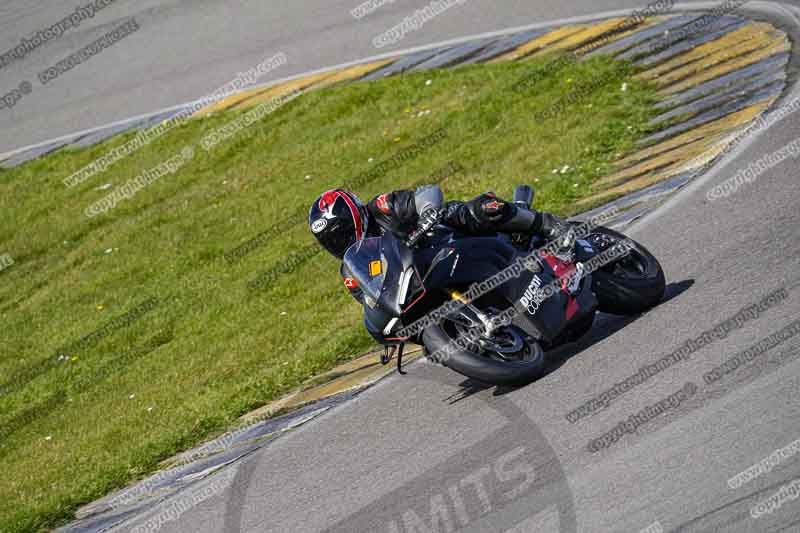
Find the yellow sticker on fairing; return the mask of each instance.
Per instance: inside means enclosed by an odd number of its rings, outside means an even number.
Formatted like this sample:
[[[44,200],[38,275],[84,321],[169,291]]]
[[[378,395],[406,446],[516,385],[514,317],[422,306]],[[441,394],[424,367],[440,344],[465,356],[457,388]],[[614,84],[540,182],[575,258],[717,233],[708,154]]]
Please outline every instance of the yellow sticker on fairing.
[[[369,268],[369,272],[370,276],[374,277],[380,275],[382,271],[382,267],[381,262],[380,260],[378,260],[370,262]]]

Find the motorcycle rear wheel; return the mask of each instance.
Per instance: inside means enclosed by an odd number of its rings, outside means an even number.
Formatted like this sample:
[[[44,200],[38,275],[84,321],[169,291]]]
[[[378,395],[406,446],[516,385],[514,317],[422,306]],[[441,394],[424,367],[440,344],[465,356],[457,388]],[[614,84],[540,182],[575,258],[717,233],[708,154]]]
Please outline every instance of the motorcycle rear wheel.
[[[634,244],[633,248],[626,256],[600,268],[592,274],[592,288],[598,300],[598,310],[608,313],[619,315],[635,315],[646,311],[658,304],[663,298],[666,286],[664,272],[658,260],[644,246],[620,233],[608,228],[597,226],[586,238],[600,253],[624,239]]]

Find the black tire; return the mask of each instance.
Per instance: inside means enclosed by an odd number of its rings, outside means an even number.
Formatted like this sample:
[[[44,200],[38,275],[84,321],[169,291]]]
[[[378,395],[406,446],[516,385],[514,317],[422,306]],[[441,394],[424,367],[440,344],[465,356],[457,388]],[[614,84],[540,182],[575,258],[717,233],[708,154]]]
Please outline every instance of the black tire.
[[[629,257],[623,260],[636,263],[637,271],[626,272],[626,275],[621,275],[619,262],[611,263],[592,273],[593,290],[598,299],[600,311],[620,315],[634,315],[644,312],[658,304],[663,298],[666,285],[664,272],[659,262],[644,246],[620,233],[611,229],[600,226],[595,228],[586,238],[591,241],[594,234],[605,235],[616,241],[626,239],[634,244]]]
[[[527,384],[541,377],[545,367],[545,358],[544,353],[539,345],[535,341],[528,343],[528,348],[533,350],[533,359],[524,361],[502,361],[488,357],[467,349],[457,348],[440,360],[434,360],[455,371],[467,377],[489,384],[503,386],[518,386]],[[422,339],[428,354],[435,354],[454,341],[456,336],[448,333],[443,325],[436,325],[428,328],[422,333]]]

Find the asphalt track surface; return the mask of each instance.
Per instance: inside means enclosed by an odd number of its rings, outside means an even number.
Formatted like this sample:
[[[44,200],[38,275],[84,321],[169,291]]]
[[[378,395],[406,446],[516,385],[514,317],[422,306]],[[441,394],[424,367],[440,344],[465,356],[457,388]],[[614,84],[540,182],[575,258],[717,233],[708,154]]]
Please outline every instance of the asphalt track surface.
[[[730,197],[708,202],[706,191],[752,161],[800,137],[800,114],[795,114],[739,147],[722,163],[628,232],[660,257],[668,277],[669,297],[661,306],[632,321],[601,315],[589,339],[558,354],[551,373],[532,385],[512,391],[484,389],[443,368],[422,362],[410,366],[408,376],[394,376],[226,469],[236,477],[221,484],[219,473],[204,482],[213,489],[198,504],[174,506],[173,518],[148,530],[145,516],[120,527],[119,531],[352,531],[639,531],[657,522],[664,531],[800,531],[800,501],[789,497],[772,513],[753,519],[750,510],[800,474],[800,453],[737,489],[728,488],[727,480],[800,437],[800,335],[787,340],[711,386],[701,376],[730,357],[800,318],[800,194],[797,159],[788,159]],[[273,54],[283,50],[290,61],[275,78],[374,55],[370,39],[427,2],[397,0],[358,22],[348,15],[357,2],[303,0],[274,7],[261,2],[118,0],[88,24],[0,71],[2,93],[135,15],[142,29],[44,88],[38,86],[11,110],[0,111],[0,151],[177,104],[202,95]],[[470,0],[411,34],[391,49],[400,49],[542,21],[637,6],[638,2],[497,2]],[[781,287],[787,288],[787,299],[615,400],[608,408],[571,424],[564,416],[572,409]],[[64,17],[76,4],[61,1],[38,7],[25,0],[0,2],[0,52],[24,35]],[[591,452],[586,445],[633,414],[671,395],[689,383],[697,384],[697,393],[602,451]],[[176,503],[174,498],[153,511],[152,517]]]

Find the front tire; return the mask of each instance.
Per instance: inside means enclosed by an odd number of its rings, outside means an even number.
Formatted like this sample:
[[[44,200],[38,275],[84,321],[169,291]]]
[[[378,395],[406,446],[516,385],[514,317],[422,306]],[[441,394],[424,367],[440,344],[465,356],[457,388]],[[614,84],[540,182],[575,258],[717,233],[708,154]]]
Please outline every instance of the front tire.
[[[428,354],[435,361],[465,376],[489,384],[501,386],[521,386],[536,380],[543,374],[545,366],[545,358],[543,350],[535,340],[529,338],[525,345],[525,354],[516,360],[507,360],[481,353],[478,346],[474,344],[459,348],[454,342],[460,335],[446,320],[445,323],[428,327],[422,334],[422,339]],[[446,352],[442,351],[449,345],[455,348]]]
[[[634,244],[628,255],[595,271],[592,275],[593,291],[597,297],[599,310],[607,313],[619,315],[636,315],[651,309],[663,299],[666,285],[664,272],[659,262],[644,246],[620,233],[611,229],[600,226],[594,229],[586,238],[601,253],[623,239]]]

